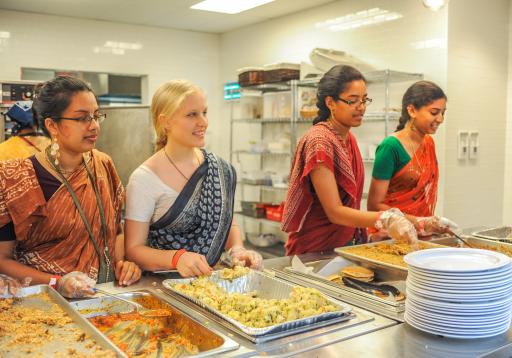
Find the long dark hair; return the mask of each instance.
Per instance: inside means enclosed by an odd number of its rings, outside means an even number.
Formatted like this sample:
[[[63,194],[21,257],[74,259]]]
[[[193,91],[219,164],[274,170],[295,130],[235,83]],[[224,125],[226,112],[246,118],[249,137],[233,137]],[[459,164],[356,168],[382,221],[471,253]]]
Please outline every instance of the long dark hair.
[[[51,137],[45,125],[44,120],[51,117],[56,122],[61,121],[58,119],[70,104],[72,96],[79,92],[85,91],[89,92],[93,92],[89,85],[80,79],[69,76],[59,76],[51,80],[45,82],[36,86],[32,108],[33,116],[46,136]]]
[[[439,86],[432,82],[428,81],[418,81],[410,86],[403,95],[401,115],[396,131],[402,130],[410,119],[410,117],[407,108],[409,105],[413,105],[415,109],[419,110],[422,106],[428,105],[434,101],[443,98],[447,101],[447,96]]]
[[[325,102],[326,97],[338,98],[339,94],[344,91],[351,82],[359,80],[366,82],[366,80],[362,74],[358,70],[353,67],[345,65],[336,65],[326,72],[319,82],[317,92],[317,98],[318,116],[314,119],[313,124],[327,121],[331,115],[331,113]]]

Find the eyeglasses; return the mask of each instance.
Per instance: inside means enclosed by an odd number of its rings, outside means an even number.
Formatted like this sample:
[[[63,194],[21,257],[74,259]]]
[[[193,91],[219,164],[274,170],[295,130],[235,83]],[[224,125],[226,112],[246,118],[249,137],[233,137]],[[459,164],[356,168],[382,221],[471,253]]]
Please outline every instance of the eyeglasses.
[[[365,107],[370,105],[372,103],[372,99],[371,98],[367,98],[354,100],[346,100],[342,98],[338,98],[337,100],[341,101],[344,103],[345,103],[350,106],[357,107],[361,105],[362,104],[364,104]]]
[[[85,125],[90,125],[93,120],[97,123],[102,123],[105,119],[107,114],[103,113],[97,113],[93,115],[88,114],[81,117],[74,117],[76,118],[69,117],[65,117],[51,118],[55,120],[60,120],[62,119],[76,121]]]

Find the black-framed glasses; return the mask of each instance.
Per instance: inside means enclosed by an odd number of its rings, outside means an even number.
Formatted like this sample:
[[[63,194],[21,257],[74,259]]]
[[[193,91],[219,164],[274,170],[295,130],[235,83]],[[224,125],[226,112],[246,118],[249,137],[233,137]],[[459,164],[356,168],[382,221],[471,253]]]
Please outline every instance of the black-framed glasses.
[[[365,107],[370,105],[372,103],[372,99],[371,98],[367,98],[354,100],[347,100],[338,97],[338,100],[343,101],[341,102],[345,103],[350,106],[357,107],[363,104]]]
[[[106,113],[97,113],[93,115],[89,114],[79,117],[64,117],[52,118],[55,120],[60,120],[62,119],[75,121],[81,123],[85,125],[90,125],[93,120],[97,123],[102,123],[106,118]]]

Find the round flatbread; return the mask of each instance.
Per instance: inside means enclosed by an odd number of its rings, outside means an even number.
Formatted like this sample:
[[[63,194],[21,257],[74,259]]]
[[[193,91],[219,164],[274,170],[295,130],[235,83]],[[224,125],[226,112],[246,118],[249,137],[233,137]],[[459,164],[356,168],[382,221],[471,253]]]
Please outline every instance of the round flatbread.
[[[359,266],[347,266],[341,270],[341,274],[348,277],[351,277],[362,280],[372,280],[374,276],[374,272],[366,268]]]

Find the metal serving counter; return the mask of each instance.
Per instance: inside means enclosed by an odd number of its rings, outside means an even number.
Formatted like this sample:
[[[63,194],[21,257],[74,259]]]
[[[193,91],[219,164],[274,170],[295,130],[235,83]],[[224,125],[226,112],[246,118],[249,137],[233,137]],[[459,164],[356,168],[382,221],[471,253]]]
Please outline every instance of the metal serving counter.
[[[510,357],[512,353],[512,329],[505,334],[486,339],[464,340],[450,339],[426,334],[409,326],[353,306],[353,311],[356,315],[355,319],[284,338],[259,344],[254,344],[245,338],[234,333],[226,327],[222,321],[208,312],[175,295],[167,295],[167,301],[204,325],[226,335],[240,344],[240,349],[221,355],[225,357],[251,357],[255,356],[276,357],[299,355],[303,357],[364,357],[368,356],[383,357],[479,357],[483,356],[498,357]],[[125,288],[115,287],[112,283],[98,286],[113,293],[147,289],[161,291],[161,281],[169,276],[143,276],[141,283]],[[281,269],[290,265],[291,257],[282,257],[263,261],[266,269]],[[321,254],[308,254],[299,256],[304,263],[335,257],[335,252]]]

